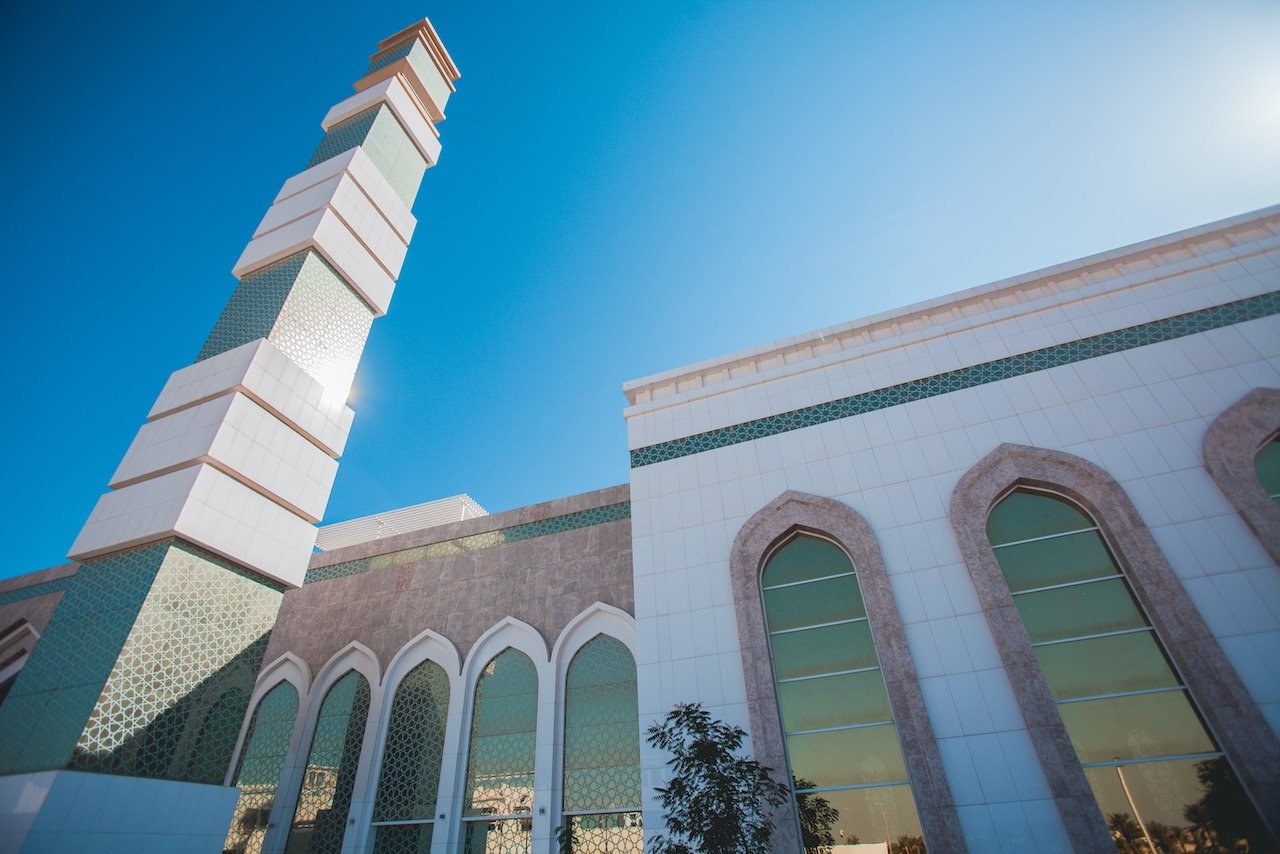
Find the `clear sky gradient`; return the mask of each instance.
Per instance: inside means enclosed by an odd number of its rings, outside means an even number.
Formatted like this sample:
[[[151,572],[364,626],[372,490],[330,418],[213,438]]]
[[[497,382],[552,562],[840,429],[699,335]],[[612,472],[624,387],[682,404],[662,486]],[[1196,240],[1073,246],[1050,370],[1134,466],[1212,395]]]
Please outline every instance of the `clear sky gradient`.
[[[378,40],[427,14],[463,72],[443,126],[441,165],[427,173],[415,210],[420,222],[388,316],[375,323],[351,402],[358,414],[325,521],[337,521],[465,491],[493,512],[626,481],[628,474],[621,383],[630,379],[1280,202],[1280,2],[917,3],[913,2],[377,3],[230,0],[214,4],[42,2],[0,6],[3,202],[0,213],[7,377],[4,577],[60,563],[168,375],[191,362],[236,283],[228,272],[283,181],[306,165],[327,108],[347,95]]]

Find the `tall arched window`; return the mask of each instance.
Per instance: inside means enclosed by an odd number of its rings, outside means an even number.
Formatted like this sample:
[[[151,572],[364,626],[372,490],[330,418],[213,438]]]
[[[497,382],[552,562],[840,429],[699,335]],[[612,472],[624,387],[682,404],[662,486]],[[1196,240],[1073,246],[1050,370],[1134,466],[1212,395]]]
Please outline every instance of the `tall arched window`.
[[[1237,840],[1248,840],[1260,851],[1269,837],[1213,737],[1203,724],[1188,692],[1095,522],[1071,502],[1043,492],[1019,488],[998,502],[987,519],[987,535],[1073,746],[1113,837],[1122,847],[1129,844],[1176,851],[1199,840],[1232,849]]]
[[[1275,437],[1264,445],[1255,457],[1254,464],[1256,473],[1265,491],[1274,503],[1280,506],[1280,437]]]
[[[635,660],[626,646],[617,639],[601,634],[592,639],[574,655],[566,674],[564,744],[563,825],[572,828],[574,852],[622,854],[643,852],[643,833],[640,816],[639,731]]]
[[[254,711],[247,730],[238,767],[233,777],[233,784],[241,790],[224,847],[230,854],[260,854],[285,759],[287,755],[297,716],[299,700],[297,690],[289,682],[280,682],[264,696]]]
[[[826,539],[800,533],[784,543],[765,562],[761,584],[776,689],[803,843],[807,851],[821,851],[833,844],[898,843],[901,837],[914,837],[923,851],[922,833],[894,720],[854,565],[844,551]]]
[[[408,673],[397,688],[390,715],[376,800],[373,813],[375,853],[429,851],[432,842],[449,699],[449,677],[441,666],[429,660],[421,663]]]
[[[470,854],[524,854],[532,850],[532,812],[534,789],[538,682],[536,669],[529,657],[513,648],[507,648],[488,662],[477,681],[472,718],[463,810],[464,853]]]
[[[287,854],[337,854],[342,848],[370,702],[370,688],[367,680],[356,671],[349,671],[330,688],[321,706],[286,847]]]

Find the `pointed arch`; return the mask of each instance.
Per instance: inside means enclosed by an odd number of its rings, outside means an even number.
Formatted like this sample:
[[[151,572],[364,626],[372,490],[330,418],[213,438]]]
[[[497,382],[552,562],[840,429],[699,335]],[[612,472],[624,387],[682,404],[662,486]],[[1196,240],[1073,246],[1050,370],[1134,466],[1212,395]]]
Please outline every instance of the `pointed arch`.
[[[282,682],[287,682],[293,686],[299,699],[307,696],[311,681],[309,667],[303,659],[291,652],[286,652],[261,669],[248,704],[248,709],[239,734],[225,781],[225,785],[234,785],[234,777],[244,749],[244,745],[254,714],[265,696]],[[297,735],[295,726],[294,740]]]
[[[1280,389],[1256,388],[1218,417],[1206,432],[1202,452],[1205,467],[1219,488],[1260,542],[1275,563],[1280,567],[1280,508],[1263,487],[1255,467],[1255,459],[1264,445],[1276,439],[1280,431]]]
[[[929,848],[961,852],[967,849],[908,646],[879,546],[868,523],[851,507],[829,498],[788,490],[750,517],[736,535],[731,551],[730,570],[755,755],[762,764],[776,769],[788,767],[774,679],[761,588],[761,574],[767,560],[776,548],[801,533],[832,541],[847,554],[855,566],[870,623],[921,824]],[[775,851],[799,849],[792,821],[782,821],[775,836]]]
[[[574,617],[563,628],[552,649],[551,659],[556,665],[557,686],[561,686],[569,664],[578,650],[597,635],[604,634],[619,640],[635,655],[635,628],[634,617],[611,605],[597,601]]]
[[[1088,461],[1063,452],[1005,443],[983,458],[960,479],[952,495],[949,517],[1049,786],[1074,849],[1082,851],[1114,852],[1114,843],[1075,752],[987,534],[987,517],[1000,500],[1019,487],[1056,494],[1077,505],[1096,522],[1139,602],[1196,701],[1210,729],[1264,815],[1280,811],[1280,745],[1123,489],[1102,469]]]

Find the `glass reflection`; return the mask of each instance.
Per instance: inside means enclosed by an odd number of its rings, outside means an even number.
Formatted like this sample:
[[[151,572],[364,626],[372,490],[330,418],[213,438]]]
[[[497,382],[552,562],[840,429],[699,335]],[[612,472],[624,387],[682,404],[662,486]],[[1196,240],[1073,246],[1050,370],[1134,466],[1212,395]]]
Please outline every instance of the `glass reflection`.
[[[1255,458],[1255,471],[1266,492],[1276,504],[1280,506],[1280,437],[1275,437],[1260,450]]]

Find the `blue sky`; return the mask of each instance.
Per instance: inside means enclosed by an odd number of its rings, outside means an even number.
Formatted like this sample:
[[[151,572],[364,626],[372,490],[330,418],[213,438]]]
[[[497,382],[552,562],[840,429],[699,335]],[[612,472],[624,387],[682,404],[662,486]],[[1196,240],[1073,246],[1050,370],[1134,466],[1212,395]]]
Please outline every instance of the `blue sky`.
[[[420,221],[389,315],[375,323],[351,402],[358,414],[325,521],[336,521],[465,491],[493,512],[626,481],[628,474],[621,385],[625,380],[1280,202],[1280,2],[919,3],[915,2],[361,3],[232,1],[207,5],[8,3],[0,11],[5,204],[0,205],[6,326],[2,355],[10,371],[4,577],[60,562],[170,372],[191,362],[235,284],[229,270],[282,182],[305,166],[327,108],[347,95],[379,39],[428,14],[463,72],[442,129],[442,162],[427,174],[415,211]]]

